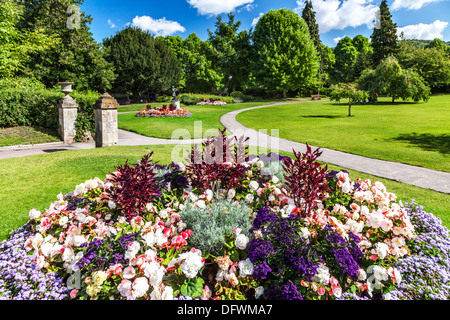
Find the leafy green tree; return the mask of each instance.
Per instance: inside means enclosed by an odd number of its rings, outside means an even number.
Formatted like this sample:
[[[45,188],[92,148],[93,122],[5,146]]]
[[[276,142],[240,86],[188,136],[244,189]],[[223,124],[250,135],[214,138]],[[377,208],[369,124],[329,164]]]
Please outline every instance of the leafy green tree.
[[[448,45],[443,41],[438,38],[436,38],[432,40],[426,45],[425,44],[425,48],[437,48],[441,50],[448,56],[450,56],[450,46]]]
[[[340,102],[341,99],[348,99],[348,117],[352,116],[351,109],[352,103],[356,102],[357,103],[361,101],[366,101],[369,97],[369,93],[363,90],[360,90],[357,83],[341,83],[338,85],[330,87],[329,96],[330,94],[330,100]]]
[[[398,59],[400,64],[403,68],[415,70],[424,80],[431,89],[435,91],[443,90],[449,86],[450,86],[450,61],[449,57],[446,53],[445,48],[439,45],[433,45],[422,47],[417,47],[410,43],[402,40],[398,55]]]
[[[166,44],[163,39],[155,39],[150,33],[134,27],[128,27],[116,33],[114,36],[104,40],[104,45],[108,51],[107,60],[114,65],[116,72],[118,76],[114,83],[113,88],[115,92],[128,93],[132,93],[135,98],[142,94],[157,93],[161,93],[167,91],[173,86],[179,85],[180,77],[180,63],[171,50]]]
[[[334,54],[332,49],[322,43],[321,46],[322,47],[321,52],[321,61],[322,67],[321,80],[323,85],[328,86],[331,84],[331,81],[334,70],[334,66],[336,62],[335,54]]]
[[[180,57],[181,58],[182,68],[184,75],[184,89],[188,92],[199,93],[210,92],[212,88],[216,89],[219,87],[222,80],[222,75],[215,70],[211,58],[213,51],[212,45],[207,41],[202,41],[195,33],[191,33],[184,41],[183,46],[183,51]]]
[[[340,39],[333,51],[336,60],[334,74],[335,79],[339,82],[349,82],[353,80],[353,68],[356,62],[358,55],[358,51],[350,37],[345,37]]]
[[[31,31],[22,31],[18,29],[17,25],[22,18],[23,12],[23,6],[19,1],[4,0],[0,2],[0,78],[13,76],[23,69],[24,65],[29,59],[31,54],[45,50],[56,43],[55,39],[46,35],[39,29]]]
[[[32,32],[36,30],[42,30],[46,35],[51,36],[58,40],[57,44],[50,47],[46,50],[33,54],[24,69],[24,73],[36,78],[48,86],[53,86],[59,81],[73,81],[76,89],[82,90],[89,89],[102,91],[109,89],[115,77],[112,66],[104,58],[104,53],[101,46],[95,42],[89,29],[92,18],[78,8],[85,0],[24,0],[24,18],[19,24],[19,29],[23,32]]]
[[[373,49],[370,43],[369,39],[361,35],[356,35],[352,40],[352,42],[358,51],[358,55],[352,69],[352,79],[355,80],[359,78],[364,70],[372,67],[372,59],[371,55],[373,54]]]
[[[392,102],[394,103],[396,98],[400,98],[405,101],[411,99],[416,102],[422,100],[427,101],[429,98],[430,90],[418,73],[411,69],[402,69],[397,59],[393,57],[387,57],[373,70],[366,69],[359,80],[359,84],[361,89],[369,91],[369,95],[378,94],[384,94],[392,98]]]
[[[247,78],[250,71],[249,66],[250,38],[247,31],[238,31],[242,21],[235,21],[235,14],[229,13],[227,22],[223,21],[221,15],[217,16],[214,33],[208,29],[209,41],[214,49],[214,58],[213,63],[217,68],[217,72],[222,74],[223,86],[228,88],[235,92]]]
[[[310,87],[317,84],[317,73],[319,66],[319,61],[314,44],[309,35],[308,27],[305,21],[297,14],[290,10],[284,9],[271,10],[261,17],[255,27],[253,34],[253,40],[255,51],[255,56],[253,69],[255,77],[264,88],[271,89],[283,90],[283,98],[287,97],[286,90],[297,90],[303,87]]]
[[[395,57],[398,51],[398,47],[397,24],[392,21],[392,17],[386,0],[382,0],[379,9],[379,21],[375,25],[373,32],[371,36],[371,42],[373,49],[373,62],[376,67],[383,59],[392,55]]]

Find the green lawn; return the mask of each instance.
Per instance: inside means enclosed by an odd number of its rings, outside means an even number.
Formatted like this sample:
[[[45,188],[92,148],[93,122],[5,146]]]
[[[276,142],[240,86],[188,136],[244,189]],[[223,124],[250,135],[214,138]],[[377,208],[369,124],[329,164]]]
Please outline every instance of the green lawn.
[[[21,145],[26,145],[43,143],[52,142],[57,142],[61,141],[57,133],[45,128],[24,126],[17,127],[5,128],[0,128],[0,147],[8,146]]]
[[[283,138],[312,145],[384,160],[406,163],[442,171],[450,172],[450,95],[431,96],[429,103],[397,103],[393,104],[383,99],[381,103],[373,105],[352,105],[352,117],[348,117],[348,105],[343,101],[339,104],[332,102],[323,101],[282,105],[248,111],[242,113],[237,116],[237,120],[246,126],[256,130],[263,129],[279,129],[279,136]]]
[[[149,151],[155,151],[153,159],[162,163],[171,163],[172,145],[156,146],[114,147],[59,152],[25,157],[0,160],[0,241],[5,239],[9,232],[23,225],[28,219],[28,212],[33,208],[40,210],[48,208],[49,204],[56,200],[56,196],[61,192],[64,194],[74,190],[76,185],[95,177],[104,178],[106,174],[114,170],[114,166],[121,165],[128,159],[133,164]],[[450,228],[450,206],[449,195],[379,178],[359,172],[348,170],[353,180],[359,177],[365,179],[378,180],[384,183],[389,191],[396,193],[400,199],[407,201],[414,199],[425,207],[425,211],[432,212],[443,220],[444,225]],[[329,166],[329,169],[340,169],[335,166]]]
[[[227,106],[193,106],[185,107],[192,113],[192,117],[182,117],[178,118],[174,117],[153,118],[135,117],[134,113],[118,114],[119,128],[135,132],[147,136],[167,139],[171,139],[174,131],[178,129],[186,129],[192,138],[202,138],[206,130],[212,129],[215,134],[218,128],[223,128],[220,122],[220,117],[224,114],[231,111],[244,108],[261,105],[274,103],[265,101],[263,102],[253,102],[230,104]],[[194,130],[194,122],[201,121],[201,137],[196,137]],[[135,107],[129,106],[130,110],[134,108],[141,110]],[[176,136],[173,138],[177,139],[180,137]],[[122,111],[122,106],[118,111]],[[208,132],[208,135],[213,135]]]

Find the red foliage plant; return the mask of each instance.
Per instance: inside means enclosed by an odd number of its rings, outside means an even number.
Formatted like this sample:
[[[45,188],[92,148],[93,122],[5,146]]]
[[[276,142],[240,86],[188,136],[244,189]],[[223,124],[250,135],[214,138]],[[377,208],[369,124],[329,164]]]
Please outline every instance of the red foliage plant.
[[[219,130],[219,135],[213,138],[209,137],[203,142],[200,148],[196,144],[191,150],[191,154],[187,160],[188,164],[186,168],[186,176],[190,179],[192,187],[196,188],[202,192],[208,189],[213,190],[217,184],[222,188],[235,188],[239,186],[245,174],[246,169],[243,163],[248,161],[248,146],[244,143],[249,139],[242,137],[227,137],[225,133],[226,129]]]
[[[290,191],[291,197],[294,201],[299,213],[303,217],[307,217],[317,206],[316,200],[320,200],[324,196],[324,192],[329,191],[326,179],[327,165],[323,166],[316,160],[323,153],[318,149],[312,151],[311,147],[307,144],[307,149],[306,153],[302,154],[299,152],[293,151],[295,159],[284,157],[283,167],[286,173],[284,176],[286,185]]]
[[[151,163],[151,157],[153,153],[152,152],[142,157],[142,158],[138,163],[129,165],[127,160],[125,164],[122,166],[115,167],[117,172],[111,174],[112,178],[109,180],[114,184],[108,191],[110,199],[116,203],[116,207],[121,210],[129,222],[134,216],[141,216],[145,210],[146,204],[151,202],[156,197],[160,196],[160,188],[155,178],[154,170],[156,163]]]

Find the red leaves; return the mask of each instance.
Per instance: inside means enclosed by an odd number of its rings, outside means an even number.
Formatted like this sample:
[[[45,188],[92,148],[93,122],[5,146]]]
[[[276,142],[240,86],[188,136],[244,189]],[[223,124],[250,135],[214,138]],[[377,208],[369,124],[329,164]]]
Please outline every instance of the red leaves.
[[[329,191],[326,180],[327,165],[323,166],[316,159],[323,153],[317,149],[313,152],[311,148],[307,143],[307,152],[304,154],[298,153],[294,151],[295,160],[288,157],[284,158],[283,167],[285,171],[286,186],[290,189],[291,197],[299,210],[299,214],[303,217],[308,216],[317,205],[316,201],[321,199],[325,191]]]
[[[108,191],[110,199],[116,203],[118,209],[121,210],[129,222],[133,217],[142,215],[147,203],[151,202],[154,197],[160,195],[160,190],[157,181],[154,179],[155,173],[153,172],[155,164],[150,162],[150,157],[152,156],[153,152],[152,153],[145,155],[137,164],[129,165],[127,160],[124,166],[116,167],[117,173],[112,173],[111,182],[115,185]]]
[[[221,187],[229,189],[238,187],[242,179],[245,175],[245,167],[240,164],[248,160],[248,146],[245,146],[246,139],[242,137],[238,139],[237,137],[229,138],[225,135],[226,129],[220,130],[217,138],[209,138],[204,142],[199,150],[198,146],[192,148],[190,157],[188,160],[189,163],[186,174],[190,179],[192,187],[202,191],[209,189],[213,190],[213,184],[218,183]]]

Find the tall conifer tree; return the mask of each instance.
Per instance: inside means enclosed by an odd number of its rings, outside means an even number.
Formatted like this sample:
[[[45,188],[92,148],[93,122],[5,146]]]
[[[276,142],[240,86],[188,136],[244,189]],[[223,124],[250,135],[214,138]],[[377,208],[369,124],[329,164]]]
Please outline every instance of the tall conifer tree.
[[[373,32],[371,36],[371,41],[373,49],[373,62],[376,67],[384,58],[391,56],[396,56],[399,49],[398,43],[397,28],[397,24],[392,21],[392,17],[386,0],[382,0],[379,9],[379,15],[377,18]]]

